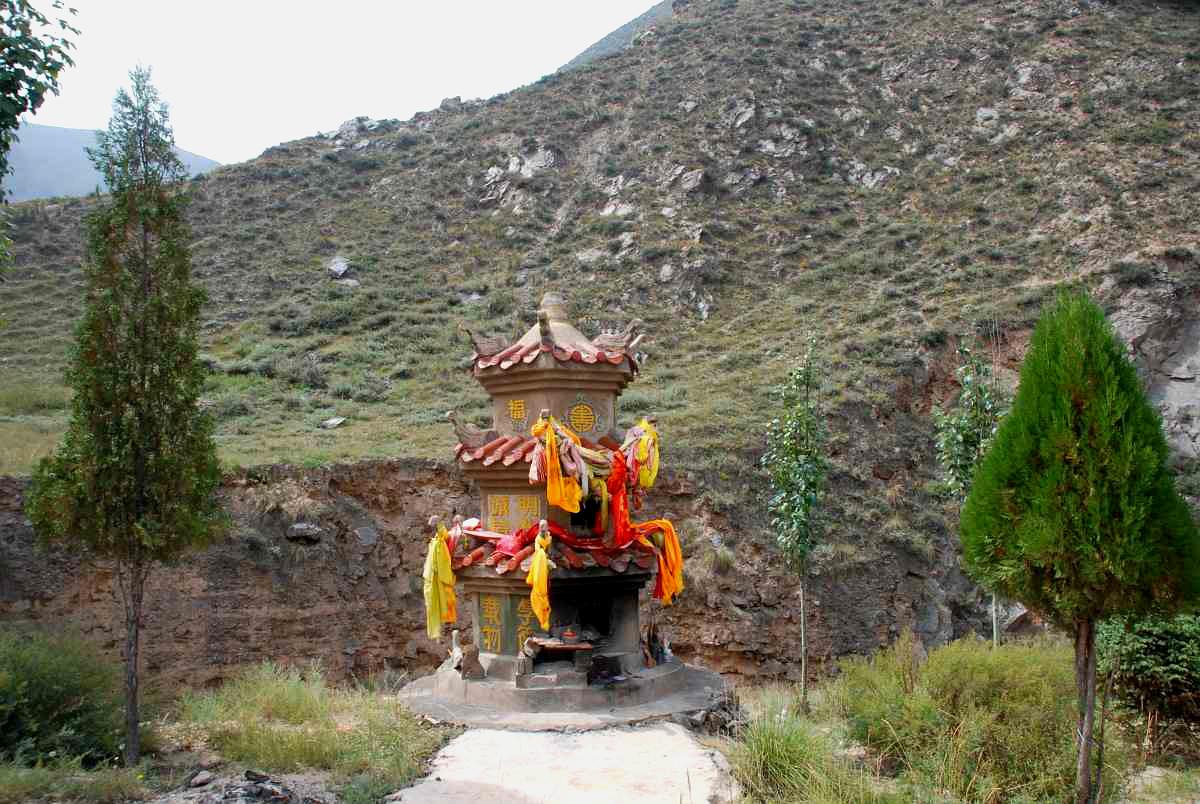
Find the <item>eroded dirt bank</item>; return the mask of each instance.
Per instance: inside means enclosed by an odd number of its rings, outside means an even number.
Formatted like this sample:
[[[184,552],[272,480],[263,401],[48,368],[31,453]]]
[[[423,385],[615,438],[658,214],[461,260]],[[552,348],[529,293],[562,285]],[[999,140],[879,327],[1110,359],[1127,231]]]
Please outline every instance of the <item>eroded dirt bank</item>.
[[[436,666],[445,649],[425,636],[420,575],[427,536],[424,524],[432,513],[471,512],[473,498],[466,482],[452,467],[417,461],[375,461],[310,470],[269,466],[227,479],[221,493],[233,522],[225,540],[151,576],[146,619],[145,670],[158,685],[212,685],[242,665],[268,659],[291,662],[320,661],[329,675],[339,679],[388,668],[420,674]],[[666,609],[646,600],[646,615],[666,624],[676,654],[722,672],[752,676],[798,676],[799,608],[797,581],[760,538],[745,536],[716,556],[713,543],[739,527],[725,515],[714,515],[686,474],[667,475],[647,501],[647,509],[675,517],[687,544],[689,587],[676,606]],[[810,578],[810,643],[817,659],[873,650],[905,626],[913,627],[928,641],[943,641],[979,623],[974,590],[960,574],[950,540],[940,537],[920,550],[879,548]],[[111,655],[120,652],[121,618],[113,598],[111,569],[65,548],[39,548],[22,509],[27,480],[0,477],[0,621],[77,629]]]

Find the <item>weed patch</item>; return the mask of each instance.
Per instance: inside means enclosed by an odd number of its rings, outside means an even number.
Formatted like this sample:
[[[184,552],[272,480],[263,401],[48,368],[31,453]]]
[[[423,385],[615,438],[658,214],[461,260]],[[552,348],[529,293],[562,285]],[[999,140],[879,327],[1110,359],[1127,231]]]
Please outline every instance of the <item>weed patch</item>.
[[[907,634],[871,659],[852,659],[842,664],[842,675],[830,688],[829,701],[835,712],[848,722],[850,737],[900,768],[907,780],[973,801],[1062,800],[1070,798],[1074,780],[1076,710],[1072,652],[1066,643],[1039,641],[1010,644],[995,650],[983,641],[968,638],[934,650],[923,661],[913,635]],[[1110,746],[1106,762],[1121,762],[1121,753]],[[1113,790],[1113,777],[1105,785]]]
[[[738,780],[753,802],[901,802],[909,799],[879,791],[868,774],[833,756],[836,745],[828,736],[819,732],[813,722],[802,717],[797,710],[798,700],[786,690],[768,690],[760,699],[757,710],[730,754],[731,764]]]
[[[143,768],[104,768],[92,771],[85,771],[77,761],[60,761],[51,764],[26,767],[15,764],[0,764],[0,804],[25,804],[31,801],[51,799],[109,804],[142,800],[148,797],[149,792],[143,783],[145,772]]]
[[[214,748],[227,758],[270,771],[292,772],[307,768],[331,771],[359,801],[386,787],[394,790],[418,777],[427,758],[448,739],[452,731],[423,723],[398,705],[395,700],[364,689],[337,689],[327,686],[318,667],[301,670],[266,663],[247,670],[217,691],[186,695],[181,705],[181,721],[201,730]]]

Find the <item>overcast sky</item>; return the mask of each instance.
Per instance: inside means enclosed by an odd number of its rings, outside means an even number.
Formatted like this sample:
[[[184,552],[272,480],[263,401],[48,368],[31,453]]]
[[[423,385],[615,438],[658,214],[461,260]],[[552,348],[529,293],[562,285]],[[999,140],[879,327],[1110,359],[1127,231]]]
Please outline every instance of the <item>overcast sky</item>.
[[[127,72],[138,63],[153,68],[153,82],[169,105],[178,146],[224,163],[248,160],[272,145],[332,129],[353,116],[408,119],[415,112],[436,107],[444,97],[484,98],[524,85],[552,72],[606,34],[651,8],[655,0],[379,0],[329,0],[320,3],[303,0],[208,0],[191,4],[174,0],[70,0],[78,8],[75,65],[60,74],[61,95],[49,97],[30,122],[76,128],[105,128],[117,88],[127,85]],[[50,0],[34,0],[34,6],[48,13]]]

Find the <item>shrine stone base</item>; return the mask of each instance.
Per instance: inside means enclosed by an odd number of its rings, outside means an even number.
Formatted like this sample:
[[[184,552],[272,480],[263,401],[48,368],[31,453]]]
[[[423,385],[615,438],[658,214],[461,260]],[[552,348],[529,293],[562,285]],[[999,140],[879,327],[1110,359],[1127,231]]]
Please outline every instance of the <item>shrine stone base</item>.
[[[718,674],[685,665],[672,657],[647,668],[648,646],[643,646],[638,603],[639,593],[655,574],[631,566],[621,573],[594,566],[585,570],[555,569],[550,582],[551,616],[549,630],[541,629],[530,607],[524,571],[516,570],[499,576],[493,567],[472,566],[459,571],[460,605],[471,610],[474,627],[472,642],[478,647],[484,678],[464,678],[449,660],[432,675],[411,682],[399,694],[408,708],[439,720],[469,725],[531,730],[597,728],[701,711],[711,706],[725,686]]]
[[[411,710],[438,720],[467,726],[519,730],[587,730],[660,719],[703,711],[714,706],[726,685],[718,674],[671,660],[652,668],[645,668],[622,682],[602,686],[579,683],[519,689],[513,681],[490,677],[479,680],[464,680],[457,670],[445,665],[433,674],[413,681],[401,690],[398,697]],[[485,667],[497,657],[480,654]]]

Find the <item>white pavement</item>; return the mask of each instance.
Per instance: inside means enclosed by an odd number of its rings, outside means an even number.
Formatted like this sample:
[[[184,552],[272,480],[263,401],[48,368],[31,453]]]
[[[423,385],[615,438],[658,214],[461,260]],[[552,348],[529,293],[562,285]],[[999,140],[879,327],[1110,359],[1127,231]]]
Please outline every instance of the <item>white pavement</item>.
[[[720,752],[702,745],[685,729],[673,723],[656,723],[651,725],[572,733],[503,731],[486,729],[471,729],[450,742],[435,758],[427,778],[387,799],[412,804],[485,804],[492,801],[521,804],[725,804],[736,799],[738,791]]]

